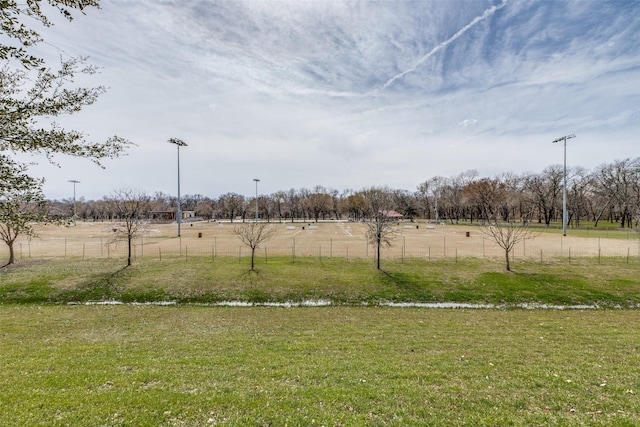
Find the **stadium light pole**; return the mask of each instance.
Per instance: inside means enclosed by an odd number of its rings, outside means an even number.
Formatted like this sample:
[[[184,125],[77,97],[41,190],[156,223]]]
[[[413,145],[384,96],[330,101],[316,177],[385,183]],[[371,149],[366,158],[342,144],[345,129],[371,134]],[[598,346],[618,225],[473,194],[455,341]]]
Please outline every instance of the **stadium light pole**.
[[[568,214],[566,205],[567,203],[567,182],[566,159],[566,143],[567,139],[571,139],[576,137],[575,133],[555,139],[552,143],[558,143],[563,140],[564,150],[564,158],[563,181],[563,236],[566,236],[567,230]]]
[[[80,184],[80,181],[76,180],[69,180],[67,181],[73,184],[73,217],[74,227],[76,224],[77,211],[76,198],[76,184]]]
[[[260,182],[260,179],[254,178],[253,181],[255,181],[256,190],[255,195],[256,193],[255,198],[256,202],[255,203],[256,206],[255,211],[255,221],[257,224],[258,220],[258,182]]]
[[[168,142],[177,146],[177,166],[178,188],[177,211],[178,237],[182,236],[181,235],[182,212],[181,209],[180,186],[180,155],[179,157],[180,147],[188,146],[185,142],[179,139],[175,138],[170,138]]]

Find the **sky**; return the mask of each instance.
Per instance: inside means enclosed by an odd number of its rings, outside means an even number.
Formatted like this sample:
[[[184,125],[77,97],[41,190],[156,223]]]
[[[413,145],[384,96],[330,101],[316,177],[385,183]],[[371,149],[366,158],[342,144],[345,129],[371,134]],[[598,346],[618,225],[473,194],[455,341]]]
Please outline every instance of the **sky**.
[[[178,152],[168,139],[177,137],[189,145],[179,150],[181,195],[200,194],[214,198],[228,192],[254,196],[257,177],[259,194],[318,185],[339,190],[384,186],[412,191],[433,176],[451,177],[472,169],[481,177],[493,177],[503,173],[540,173],[546,166],[563,164],[563,146],[551,142],[564,135],[575,134],[567,143],[567,166],[593,169],[617,159],[640,156],[640,1],[543,1],[493,0],[383,1],[299,0],[295,1],[109,0],[68,22],[56,17],[54,26],[40,31],[46,41],[37,48],[55,64],[58,57],[86,56],[101,72],[77,84],[109,88],[96,103],[74,116],[56,119],[68,128],[82,131],[97,142],[116,134],[135,143],[123,158],[106,161],[104,171],[85,159],[56,156],[59,168],[38,157],[31,174],[46,178],[44,188],[47,199],[71,199],[75,179],[77,197],[95,201],[122,187],[176,195],[178,186]]]

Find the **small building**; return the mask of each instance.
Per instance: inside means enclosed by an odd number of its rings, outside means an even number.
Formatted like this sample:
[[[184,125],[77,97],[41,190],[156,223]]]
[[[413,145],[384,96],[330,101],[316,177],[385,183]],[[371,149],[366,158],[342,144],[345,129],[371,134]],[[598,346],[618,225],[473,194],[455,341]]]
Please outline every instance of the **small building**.
[[[173,207],[159,207],[161,208],[156,208],[151,211],[151,220],[157,222],[172,222],[177,221],[177,208]],[[189,210],[182,210],[181,213],[183,223],[186,219],[195,218],[195,211]]]
[[[404,215],[403,215],[398,212],[394,210],[388,210],[390,211],[386,211],[382,212],[387,216],[385,217],[393,219],[395,220],[399,220],[404,218]]]

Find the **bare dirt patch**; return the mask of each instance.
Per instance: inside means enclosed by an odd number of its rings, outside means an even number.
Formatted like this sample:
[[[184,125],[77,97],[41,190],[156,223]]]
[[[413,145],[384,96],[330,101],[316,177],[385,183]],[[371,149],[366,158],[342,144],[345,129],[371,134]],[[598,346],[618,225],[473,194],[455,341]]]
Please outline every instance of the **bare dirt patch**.
[[[339,221],[321,222],[272,222],[277,234],[260,248],[261,254],[272,256],[280,255],[357,258],[374,256],[374,250],[365,240],[365,224]],[[135,256],[153,257],[172,256],[248,256],[248,251],[233,233],[234,227],[242,227],[243,223],[217,222],[182,223],[182,235],[177,237],[177,224],[149,224],[143,234],[134,241]],[[392,248],[384,250],[383,256],[389,258],[412,257],[439,259],[457,257],[504,257],[502,250],[482,232],[480,227],[401,222],[395,225],[398,235]],[[22,238],[16,244],[16,250],[19,260],[42,257],[76,256],[90,258],[123,256],[127,245],[123,242],[115,242],[114,223],[98,222],[78,222],[76,226],[64,227],[50,224],[37,226],[38,238],[30,239]],[[640,256],[638,239],[618,239],[586,238],[547,233],[538,233],[535,238],[519,244],[514,251],[515,258],[538,258],[598,256]],[[5,256],[8,252],[5,246],[0,251],[0,256]]]

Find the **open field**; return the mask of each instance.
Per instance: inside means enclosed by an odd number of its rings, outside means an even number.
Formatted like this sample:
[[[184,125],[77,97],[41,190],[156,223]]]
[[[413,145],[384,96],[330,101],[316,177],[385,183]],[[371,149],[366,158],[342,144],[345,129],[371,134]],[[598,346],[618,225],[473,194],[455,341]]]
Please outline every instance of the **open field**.
[[[285,255],[300,256],[358,258],[374,257],[374,250],[365,241],[365,226],[361,223],[331,221],[316,223],[272,223],[277,231],[276,236],[261,247],[261,253],[271,256]],[[383,251],[382,256],[390,259],[408,258],[437,259],[463,257],[492,258],[502,258],[503,254],[500,248],[482,233],[480,227],[470,226],[436,225],[424,223],[400,223],[396,226],[399,233],[392,248]],[[245,256],[249,253],[233,233],[233,228],[241,224],[222,222],[183,223],[182,236],[178,239],[176,224],[150,224],[142,235],[134,241],[134,252],[136,257],[159,258],[177,256]],[[126,246],[121,242],[113,242],[113,224],[101,222],[78,222],[76,226],[68,227],[45,225],[38,227],[39,238],[18,240],[15,246],[18,259],[46,257],[61,257],[108,258],[125,256]],[[548,259],[562,257],[640,257],[640,241],[635,231],[589,230],[571,230],[565,238],[555,230],[540,231],[534,239],[523,242],[514,249],[515,258]],[[7,257],[7,247],[0,247],[0,257]]]
[[[110,243],[110,224],[81,222],[76,228],[43,227],[40,240],[24,241],[17,264],[0,270],[0,426],[271,426],[544,425],[636,426],[640,424],[640,285],[637,240],[567,237],[545,232],[517,250],[513,273],[505,272],[501,253],[472,226],[400,227],[402,234],[395,249],[386,253],[382,272],[375,269],[372,249],[366,247],[362,223],[276,224],[278,235],[260,253],[256,272],[249,272],[246,248],[241,249],[230,224],[204,223],[184,224],[182,239],[174,238],[175,225],[155,225],[137,242],[134,266],[125,268],[123,245]],[[388,302],[455,302],[515,306],[519,304],[582,305],[608,307],[600,310],[432,309],[363,306]],[[296,308],[205,306],[219,301],[280,302],[328,300],[332,306]],[[176,302],[175,306],[54,304],[85,301]]]
[[[640,310],[467,310],[330,307],[318,308],[266,308],[48,306],[0,306],[1,341],[0,352],[0,424],[4,426],[199,426],[219,425],[292,426],[448,425],[489,426],[501,425],[634,426],[640,424]]]

